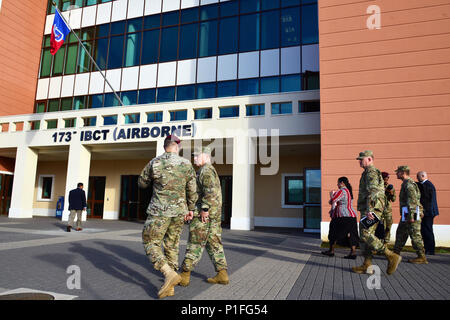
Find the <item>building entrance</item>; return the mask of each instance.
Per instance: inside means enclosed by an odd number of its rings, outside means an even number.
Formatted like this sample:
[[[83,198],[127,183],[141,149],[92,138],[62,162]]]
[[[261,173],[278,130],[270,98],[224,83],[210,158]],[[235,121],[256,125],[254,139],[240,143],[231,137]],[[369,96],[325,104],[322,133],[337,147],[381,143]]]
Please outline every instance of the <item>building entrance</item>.
[[[145,220],[147,217],[146,211],[148,206],[151,199],[152,191],[151,187],[144,189],[138,188],[138,175],[121,175],[121,190],[120,209],[119,218],[122,220]]]
[[[13,180],[13,175],[1,174],[0,175],[0,215],[8,215],[9,210],[11,201],[12,190]]]
[[[92,176],[89,179],[89,186],[87,204],[87,218],[103,218],[104,204],[106,177]]]

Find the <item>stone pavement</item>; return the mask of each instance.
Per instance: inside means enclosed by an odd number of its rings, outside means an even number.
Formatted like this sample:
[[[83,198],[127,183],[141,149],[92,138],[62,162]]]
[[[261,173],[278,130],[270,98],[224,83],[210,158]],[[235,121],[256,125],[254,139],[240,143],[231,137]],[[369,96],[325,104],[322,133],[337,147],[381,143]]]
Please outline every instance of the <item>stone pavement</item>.
[[[223,230],[223,241],[229,266],[230,282],[228,286],[208,284],[204,279],[216,273],[206,251],[191,278],[191,286],[175,288],[175,296],[166,299],[201,300],[363,300],[369,299],[388,300],[448,300],[450,296],[450,255],[440,254],[429,258],[429,265],[413,265],[402,261],[395,275],[387,276],[385,272],[387,265],[384,257],[377,256],[373,263],[381,268],[380,289],[369,289],[367,285],[368,275],[359,275],[351,272],[351,267],[362,263],[362,256],[355,261],[341,258],[349,252],[345,249],[337,249],[335,257],[329,258],[320,254],[320,240],[317,234],[305,234],[292,229],[279,229],[266,228],[249,231]],[[65,224],[55,218],[11,219],[0,215],[0,295],[34,290],[51,293],[59,299],[111,299],[126,300],[157,299],[157,292],[164,281],[161,274],[153,269],[144,252],[141,240],[142,222],[91,220],[85,222],[83,232],[65,232]],[[80,289],[69,289],[74,273],[67,270],[71,266],[78,266],[80,271]],[[188,234],[187,225],[183,233],[180,248],[180,265],[184,256]],[[415,254],[402,252],[405,261]]]

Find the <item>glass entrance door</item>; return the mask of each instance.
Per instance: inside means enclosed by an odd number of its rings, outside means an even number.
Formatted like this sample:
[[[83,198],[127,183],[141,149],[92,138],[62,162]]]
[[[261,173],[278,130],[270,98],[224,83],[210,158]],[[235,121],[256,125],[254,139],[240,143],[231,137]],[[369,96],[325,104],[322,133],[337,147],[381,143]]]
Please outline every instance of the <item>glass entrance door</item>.
[[[305,179],[304,196],[305,201],[304,204],[304,231],[309,232],[316,232],[320,231],[321,213],[321,169],[305,169],[304,174]]]
[[[230,226],[231,215],[232,203],[232,176],[221,176],[219,177],[220,181],[222,194],[222,227],[229,228]]]
[[[12,175],[0,174],[0,215],[8,215],[9,209],[10,207],[12,191],[13,177]]]
[[[121,190],[120,211],[119,218],[122,220],[145,220],[147,216],[146,211],[151,198],[152,191],[151,187],[144,189],[140,189],[138,186],[138,175],[122,175],[121,178]]]
[[[106,177],[89,177],[89,186],[87,204],[87,218],[103,218],[104,202],[105,193]]]

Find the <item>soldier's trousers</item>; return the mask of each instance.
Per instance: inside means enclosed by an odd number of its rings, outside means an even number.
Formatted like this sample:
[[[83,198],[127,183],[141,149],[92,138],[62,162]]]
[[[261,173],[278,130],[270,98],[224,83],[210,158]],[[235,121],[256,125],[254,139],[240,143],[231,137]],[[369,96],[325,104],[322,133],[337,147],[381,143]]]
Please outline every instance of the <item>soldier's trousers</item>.
[[[194,217],[190,224],[189,239],[185,256],[182,267],[184,271],[192,271],[200,260],[204,249],[205,248],[217,272],[220,270],[227,269],[227,264],[222,243],[221,236],[222,231],[220,218],[220,214],[218,218],[212,219],[205,223],[202,222],[200,217]]]
[[[373,256],[372,251],[376,251],[377,253],[384,254],[387,247],[384,241],[375,236],[375,232],[378,225],[378,223],[374,224],[369,228],[365,228],[363,224],[360,223],[359,227],[360,231],[361,250],[364,257],[366,258],[370,258]]]
[[[419,256],[424,256],[424,247],[423,240],[421,234],[421,221],[416,221],[412,223],[406,222],[401,221],[398,226],[396,233],[396,239],[394,248],[394,252],[400,253],[404,246],[408,238],[411,237],[411,241],[413,248]]]
[[[147,219],[142,234],[144,249],[151,262],[156,270],[160,270],[162,266],[166,263],[175,270],[178,270],[179,242],[184,222],[184,216],[182,215],[176,217],[150,216]],[[164,249],[164,253],[161,247],[162,245]]]
[[[383,219],[383,223],[385,227],[385,239],[384,239],[386,243],[389,243],[391,235],[391,227],[393,223],[392,214],[392,212],[386,212],[384,215]]]

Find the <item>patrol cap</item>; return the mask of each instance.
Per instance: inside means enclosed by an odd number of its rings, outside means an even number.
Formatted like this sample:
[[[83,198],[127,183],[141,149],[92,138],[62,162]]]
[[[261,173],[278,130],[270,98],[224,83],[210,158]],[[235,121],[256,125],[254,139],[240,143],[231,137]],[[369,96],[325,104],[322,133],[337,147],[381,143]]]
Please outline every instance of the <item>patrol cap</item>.
[[[373,159],[373,152],[370,150],[365,150],[367,151],[360,152],[358,157],[355,159],[360,160],[361,160],[366,157],[372,157]]]
[[[177,137],[174,135],[168,135],[165,139],[165,141],[169,140],[174,142],[178,144],[182,143],[181,142],[181,140]]]
[[[383,172],[381,173],[383,178],[389,177],[389,173],[387,172]]]
[[[192,153],[194,154],[192,155],[196,156],[202,154],[206,154],[211,155],[211,148],[209,147],[203,147],[200,149],[198,149]]]
[[[403,165],[405,166],[398,166],[398,168],[394,171],[397,172],[401,171],[404,172],[409,172],[410,170],[409,166]]]

